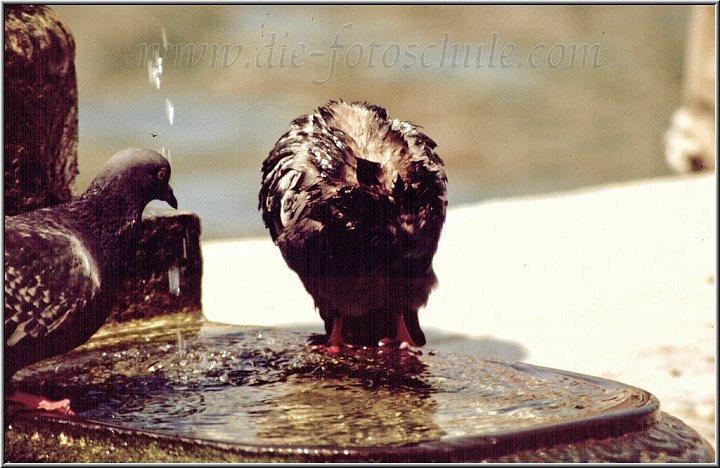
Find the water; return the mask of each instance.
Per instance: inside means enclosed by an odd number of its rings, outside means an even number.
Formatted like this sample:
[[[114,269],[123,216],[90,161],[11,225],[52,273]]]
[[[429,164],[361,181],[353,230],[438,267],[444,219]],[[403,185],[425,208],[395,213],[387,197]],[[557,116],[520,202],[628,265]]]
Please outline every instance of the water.
[[[148,63],[150,82],[158,91],[160,88],[161,78],[163,71],[162,63],[163,59],[160,55],[160,49],[153,50],[153,57]],[[169,290],[172,295],[176,297],[180,295],[180,268],[176,265],[169,267],[168,274]],[[174,117],[175,113],[174,106],[168,97],[165,100],[165,110],[167,121],[171,127],[174,122]],[[166,51],[168,47],[168,41],[166,28],[162,26],[161,33],[163,48]],[[170,151],[163,145],[159,152],[171,162]],[[178,331],[178,346],[185,345],[179,330]],[[183,237],[183,259],[186,259],[186,242]]]
[[[163,65],[164,57],[166,56],[169,45],[166,29],[162,26],[161,31],[163,49],[157,48],[152,50],[151,58],[148,62],[148,70],[150,83],[156,90],[160,90],[162,76],[164,70]],[[170,126],[174,125],[175,110],[174,105],[169,98],[166,98],[164,104],[166,118]],[[170,162],[170,150],[163,145],[159,152],[164,155]],[[151,133],[154,139],[158,135],[155,133]]]
[[[169,290],[172,295],[176,296],[180,296],[180,270],[178,266],[174,265],[174,266],[170,267],[168,271]]]
[[[284,330],[184,323],[175,333],[165,331],[129,335],[105,334],[64,357],[60,366],[52,359],[18,374],[27,390],[39,386],[47,393],[68,396],[80,417],[142,430],[148,429],[199,438],[242,443],[292,445],[389,446],[473,435],[485,435],[533,428],[615,412],[647,403],[647,394],[631,388],[599,383],[549,371],[458,355],[429,352],[419,353],[375,348],[350,350],[333,357],[309,351],[305,334]],[[153,320],[176,324],[178,317]],[[154,322],[155,330],[167,329]]]
[[[166,99],[165,102],[166,114],[169,124],[172,126],[174,122],[174,107],[172,103],[169,99]]]
[[[172,162],[172,160],[170,150],[168,149],[164,146],[163,145],[159,151],[171,164]]]
[[[176,332],[177,340],[177,352],[178,356],[183,357],[187,354],[187,349],[186,342],[180,329],[179,328]]]
[[[163,60],[158,51],[156,51],[148,62],[148,68],[149,82],[153,86],[159,91],[161,84],[161,76],[163,72],[163,65],[162,67]]]
[[[161,29],[162,41],[163,47],[166,51],[169,45],[169,41],[168,41],[166,29],[163,26]]]

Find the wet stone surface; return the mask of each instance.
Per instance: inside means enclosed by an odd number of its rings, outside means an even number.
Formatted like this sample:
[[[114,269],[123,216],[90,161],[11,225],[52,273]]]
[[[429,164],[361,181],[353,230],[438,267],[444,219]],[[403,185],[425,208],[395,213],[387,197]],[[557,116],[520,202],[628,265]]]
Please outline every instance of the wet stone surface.
[[[146,319],[160,315],[181,311],[196,317],[200,317],[202,272],[202,255],[200,243],[201,223],[197,214],[187,211],[162,208],[148,207],[143,211],[141,236],[136,250],[130,258],[128,274],[116,299],[108,322],[123,322],[135,319]],[[176,272],[176,290],[172,291],[169,275],[173,268]]]
[[[475,434],[492,434],[600,415],[610,411],[642,407],[650,402],[650,395],[632,387],[605,385],[552,372],[532,371],[506,363],[477,360],[468,356],[429,353],[418,355],[406,350],[373,348],[345,350],[336,357],[309,350],[306,335],[289,331],[206,324],[203,328],[195,321],[175,325],[167,315],[157,322],[167,324],[156,330],[136,330],[131,339],[113,340],[113,328],[78,350],[24,370],[18,376],[24,389],[69,397],[79,417],[141,429],[151,428],[181,435],[234,442],[365,446],[402,444]]]
[[[570,435],[581,437],[586,429],[600,435],[609,428],[617,432],[643,430],[660,419],[657,401],[647,392],[610,381],[521,364],[481,360],[462,355],[375,348],[343,350],[340,355],[330,356],[310,350],[306,335],[286,330],[208,324],[184,315],[170,315],[149,320],[107,325],[86,345],[59,358],[45,361],[18,373],[14,380],[25,390],[44,393],[56,398],[69,397],[79,418],[134,431],[147,431],[177,439],[182,438],[257,447],[296,448],[301,451],[347,449],[399,452],[406,449],[442,452],[458,446],[499,446],[498,441],[515,438],[514,447],[532,449],[526,442],[544,433],[557,440],[564,426]]]

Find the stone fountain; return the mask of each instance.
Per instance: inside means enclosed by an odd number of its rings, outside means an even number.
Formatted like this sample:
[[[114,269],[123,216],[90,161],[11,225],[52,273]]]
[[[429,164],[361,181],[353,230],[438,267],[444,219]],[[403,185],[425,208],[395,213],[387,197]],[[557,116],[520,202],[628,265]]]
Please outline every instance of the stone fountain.
[[[218,324],[204,320],[201,309],[201,276],[200,221],[194,213],[155,209],[145,212],[136,270],[126,282],[110,321],[86,344],[68,353],[23,369],[13,380],[24,390],[72,399],[76,418],[36,412],[4,412],[5,461],[14,462],[306,462],[713,462],[715,456],[709,443],[680,420],[661,411],[659,401],[647,391],[605,379],[519,363],[485,360],[453,353],[376,348],[356,348],[331,356],[311,351],[305,334],[288,330]],[[5,211],[13,213],[66,200],[76,170],[77,100],[73,60],[74,42],[68,29],[48,7],[5,6],[6,61]],[[28,118],[38,106],[51,106],[38,127],[65,130],[57,132],[60,151],[32,144],[36,137],[17,119]],[[65,100],[49,97],[50,101],[13,100],[7,86],[43,87],[49,82],[62,84]],[[62,51],[53,60],[52,74],[25,73],[42,67],[48,56],[27,54],[28,48]],[[170,294],[168,271],[179,269],[179,294]],[[25,179],[40,171],[40,186],[23,184]]]

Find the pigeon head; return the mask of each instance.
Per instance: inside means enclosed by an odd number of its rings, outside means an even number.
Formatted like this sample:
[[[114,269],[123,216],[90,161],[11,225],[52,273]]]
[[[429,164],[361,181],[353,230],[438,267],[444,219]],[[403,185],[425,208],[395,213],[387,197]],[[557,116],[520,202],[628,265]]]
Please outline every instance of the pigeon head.
[[[107,200],[122,200],[141,210],[152,200],[161,200],[166,202],[175,209],[178,205],[169,181],[171,174],[171,166],[165,157],[154,151],[138,148],[128,148],[113,155],[92,182],[81,198]]]

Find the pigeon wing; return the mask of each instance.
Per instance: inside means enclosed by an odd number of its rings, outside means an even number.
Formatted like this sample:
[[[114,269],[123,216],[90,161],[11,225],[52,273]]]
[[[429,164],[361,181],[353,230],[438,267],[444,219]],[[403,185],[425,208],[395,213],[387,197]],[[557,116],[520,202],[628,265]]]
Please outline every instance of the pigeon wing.
[[[12,217],[5,219],[5,302],[4,329],[6,345],[9,349],[24,340],[41,339],[52,332],[62,332],[62,326],[75,314],[81,313],[100,291],[100,271],[91,253],[73,231],[52,222],[36,223]]]
[[[346,184],[348,166],[327,136],[314,134],[301,136],[293,133],[288,133],[280,139],[263,164],[263,177],[259,200],[259,205],[266,225],[275,241],[286,229],[290,228],[307,214],[306,210],[309,204],[331,197],[338,188]]]

